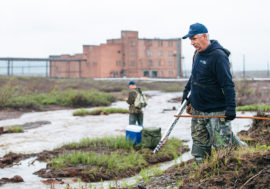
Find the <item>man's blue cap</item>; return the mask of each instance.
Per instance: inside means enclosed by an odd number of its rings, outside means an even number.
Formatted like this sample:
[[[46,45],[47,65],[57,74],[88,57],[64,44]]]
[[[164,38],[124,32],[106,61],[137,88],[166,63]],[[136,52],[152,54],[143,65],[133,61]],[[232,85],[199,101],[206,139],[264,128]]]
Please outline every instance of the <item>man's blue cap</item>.
[[[202,24],[198,23],[197,23],[190,25],[190,26],[188,34],[182,37],[184,39],[191,37],[198,34],[208,33],[208,31],[206,27]]]
[[[135,82],[134,81],[130,81],[129,84],[130,85],[135,85]]]

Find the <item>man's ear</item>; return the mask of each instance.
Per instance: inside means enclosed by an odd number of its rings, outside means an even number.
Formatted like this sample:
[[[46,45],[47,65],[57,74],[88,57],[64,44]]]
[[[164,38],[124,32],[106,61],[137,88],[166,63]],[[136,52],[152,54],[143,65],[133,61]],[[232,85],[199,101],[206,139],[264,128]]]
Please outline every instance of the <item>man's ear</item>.
[[[203,36],[206,40],[207,38],[207,34],[205,33],[204,32]]]

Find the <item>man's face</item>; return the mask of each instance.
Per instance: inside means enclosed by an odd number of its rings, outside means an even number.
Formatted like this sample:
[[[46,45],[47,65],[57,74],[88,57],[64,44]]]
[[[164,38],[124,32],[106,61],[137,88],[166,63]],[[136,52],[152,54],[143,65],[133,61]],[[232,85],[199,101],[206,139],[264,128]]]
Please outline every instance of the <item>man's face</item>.
[[[208,42],[206,34],[198,34],[196,35],[195,35],[189,38],[191,41],[191,45],[193,45],[196,50],[200,52],[204,50],[205,50],[208,45],[208,43],[206,42]]]
[[[136,87],[136,85],[129,85],[129,89],[135,89]]]

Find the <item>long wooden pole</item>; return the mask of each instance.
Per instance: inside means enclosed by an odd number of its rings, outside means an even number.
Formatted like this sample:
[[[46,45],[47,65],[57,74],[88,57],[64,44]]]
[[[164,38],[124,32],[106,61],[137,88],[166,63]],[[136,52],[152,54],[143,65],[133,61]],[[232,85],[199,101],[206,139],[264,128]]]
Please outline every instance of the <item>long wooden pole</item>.
[[[203,118],[226,118],[226,116],[215,116],[199,115],[174,115],[174,117],[188,117]],[[234,118],[247,119],[257,119],[266,120],[270,120],[270,118],[266,117],[247,117],[237,116]]]

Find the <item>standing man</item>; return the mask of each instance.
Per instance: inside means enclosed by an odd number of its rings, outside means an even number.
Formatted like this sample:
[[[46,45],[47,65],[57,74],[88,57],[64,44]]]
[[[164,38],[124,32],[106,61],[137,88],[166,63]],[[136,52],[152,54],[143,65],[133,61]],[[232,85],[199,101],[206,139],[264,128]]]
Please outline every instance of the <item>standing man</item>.
[[[134,81],[130,81],[129,84],[129,90],[127,102],[130,106],[129,107],[129,124],[132,125],[136,125],[136,121],[138,124],[138,125],[143,126],[143,112],[141,108],[135,107],[134,103],[137,96],[141,91],[141,89],[136,87],[135,83]]]
[[[234,144],[235,146],[244,145],[232,131],[230,121],[234,119],[236,115],[235,91],[230,70],[228,57],[230,53],[226,50],[215,40],[209,40],[208,30],[203,24],[195,23],[190,26],[188,34],[183,37],[183,39],[189,38],[196,51],[193,58],[192,72],[183,94],[183,99],[187,99],[189,91],[191,91],[190,99],[188,99],[191,104],[193,110],[191,115],[224,116],[227,118],[192,118],[191,132],[193,143],[192,150],[192,154],[195,158],[197,162],[201,162],[206,156],[211,154],[211,147],[222,148],[227,147]]]

